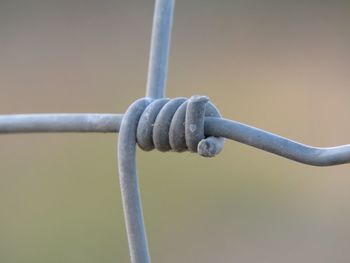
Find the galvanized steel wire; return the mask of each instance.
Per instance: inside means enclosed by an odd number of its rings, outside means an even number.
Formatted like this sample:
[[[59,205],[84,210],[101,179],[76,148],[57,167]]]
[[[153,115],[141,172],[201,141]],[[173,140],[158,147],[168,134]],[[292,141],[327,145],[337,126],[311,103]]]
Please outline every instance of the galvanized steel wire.
[[[225,138],[255,147],[262,150],[302,163],[315,166],[329,166],[350,163],[350,145],[343,145],[332,147],[315,147],[303,144],[263,130],[236,121],[209,117],[205,117],[204,122],[204,131],[207,136],[211,135]],[[0,134],[41,133],[112,133],[119,132],[123,114],[88,114],[30,114],[8,115],[0,115]]]
[[[123,116],[123,114],[96,114],[90,113],[77,114],[22,114],[0,115],[0,134],[29,133],[50,133],[73,132],[119,132],[120,127]]]
[[[120,133],[118,139],[118,163],[120,184],[129,248],[130,257],[132,263],[149,263],[151,262],[143,216],[140,193],[136,168],[136,161],[135,150],[137,139],[138,122],[142,114],[150,102],[149,98],[158,99],[165,96],[169,51],[175,0],[156,0],[153,22],[152,36],[149,63],[149,69],[146,93],[147,98],[141,99],[132,104],[128,109],[122,121],[120,128]]]
[[[190,99],[182,98],[168,99],[164,98],[165,94],[171,31],[175,0],[156,0],[154,15],[149,67],[146,96],[134,102],[124,114],[36,114],[0,115],[0,134],[59,132],[86,132],[119,133],[118,142],[118,161],[119,175],[131,262],[136,263],[151,263],[142,211],[141,200],[136,169],[136,143],[142,149],[148,151],[155,148],[161,151],[166,151],[170,150],[180,152],[187,150],[198,153],[203,156],[211,157],[219,153],[223,147],[223,138],[234,140],[301,163],[317,166],[326,166],[350,163],[350,145],[346,145],[324,148],[308,146],[260,129],[234,121],[221,118],[219,111],[209,101],[206,96],[195,96]]]

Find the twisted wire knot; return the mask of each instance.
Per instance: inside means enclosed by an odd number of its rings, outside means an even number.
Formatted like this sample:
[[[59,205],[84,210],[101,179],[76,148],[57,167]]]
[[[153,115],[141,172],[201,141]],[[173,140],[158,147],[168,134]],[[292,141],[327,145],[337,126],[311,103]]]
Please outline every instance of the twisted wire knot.
[[[189,99],[185,98],[180,98],[170,99],[164,98],[155,100],[148,98],[139,99],[130,106],[127,113],[131,110],[133,115],[138,115],[138,119],[136,129],[136,142],[142,150],[149,151],[155,149],[163,152],[168,151],[181,152],[185,151],[196,152],[202,156],[208,157],[212,157],[220,153],[223,148],[224,143],[224,139],[220,137],[206,136],[204,132],[204,121],[205,117],[213,117],[222,118],[216,107],[212,104],[206,96],[194,96]]]

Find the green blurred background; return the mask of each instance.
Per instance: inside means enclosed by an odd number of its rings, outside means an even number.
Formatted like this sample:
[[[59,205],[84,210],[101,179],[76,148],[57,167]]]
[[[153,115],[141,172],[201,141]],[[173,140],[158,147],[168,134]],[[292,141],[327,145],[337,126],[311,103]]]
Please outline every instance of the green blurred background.
[[[350,89],[350,1],[192,0],[176,2],[167,93],[169,97],[207,94],[225,116],[311,145],[326,146],[350,143]],[[205,159],[189,153],[138,153],[138,165],[145,217],[153,262],[238,262],[242,263],[301,262],[350,262],[350,165],[322,168],[305,166],[228,140],[222,154],[213,159]],[[133,100],[144,95],[154,1],[129,0],[0,0],[0,113],[79,112],[122,113]],[[33,262],[37,263],[128,262],[128,253],[117,174],[116,149],[117,134],[38,134],[38,135],[0,135],[0,263]]]

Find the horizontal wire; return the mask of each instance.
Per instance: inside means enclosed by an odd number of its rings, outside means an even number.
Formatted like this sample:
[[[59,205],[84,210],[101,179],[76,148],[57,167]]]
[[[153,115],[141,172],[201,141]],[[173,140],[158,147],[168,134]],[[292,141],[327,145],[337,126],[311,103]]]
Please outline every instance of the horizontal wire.
[[[350,145],[344,145],[333,147],[314,147],[297,142],[269,132],[231,120],[208,117],[205,120],[205,133],[214,136],[220,136],[245,144],[249,145],[274,154],[305,164],[317,166],[328,166],[349,163],[350,161]]]
[[[319,166],[326,166],[350,163],[350,145],[345,145],[325,148],[308,146],[263,130],[231,120],[209,117],[205,117],[205,134],[207,135],[223,137],[229,139],[258,148],[265,151],[299,162],[310,165]],[[89,132],[96,133],[119,132],[123,114],[22,114],[18,115],[0,115],[0,134],[21,133],[44,133],[67,132]]]
[[[0,134],[15,133],[45,133],[68,132],[117,132],[119,130],[123,116],[122,114],[94,114],[85,113],[81,114],[22,114],[0,115]]]

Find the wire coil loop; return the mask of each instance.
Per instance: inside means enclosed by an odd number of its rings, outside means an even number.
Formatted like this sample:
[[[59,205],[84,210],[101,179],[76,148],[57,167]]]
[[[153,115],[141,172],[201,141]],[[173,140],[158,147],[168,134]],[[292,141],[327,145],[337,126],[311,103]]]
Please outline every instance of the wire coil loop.
[[[222,118],[216,107],[212,104],[206,96],[194,96],[189,99],[185,98],[181,98],[169,99],[165,98],[153,100],[148,98],[137,100],[134,104],[147,104],[139,119],[136,132],[136,141],[140,148],[146,151],[156,149],[163,152],[167,151],[182,152],[186,151],[195,152],[205,157],[212,157],[220,153],[223,148],[224,143],[224,139],[220,137],[216,137],[212,136],[206,137],[204,133],[204,117],[213,117]]]

